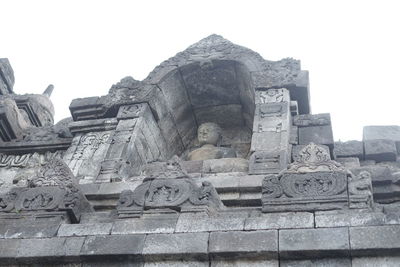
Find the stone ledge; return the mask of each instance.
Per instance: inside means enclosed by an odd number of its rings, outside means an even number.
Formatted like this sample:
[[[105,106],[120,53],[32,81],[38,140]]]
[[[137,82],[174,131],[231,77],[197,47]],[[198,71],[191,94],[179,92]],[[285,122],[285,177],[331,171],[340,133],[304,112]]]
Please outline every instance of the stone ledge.
[[[352,256],[363,256],[386,255],[399,255],[400,251],[400,225],[388,225],[384,226],[378,226],[356,227],[351,227],[349,232],[350,234],[350,242],[351,252]]]
[[[327,257],[341,257],[350,255],[349,235],[347,226],[342,228],[330,228],[308,229],[279,230],[279,253],[281,259],[318,258]]]
[[[243,214],[242,216],[235,214],[236,215],[220,214],[217,216],[207,216],[203,214],[196,215],[187,213],[188,214],[182,214],[179,216],[175,231],[176,232],[203,232],[222,231],[226,231],[243,230],[247,214]]]
[[[62,224],[59,229],[58,232],[58,236],[81,236],[102,235],[106,235],[110,234],[113,224],[111,223],[93,223],[91,224]]]
[[[86,237],[85,241],[80,252],[80,256],[84,259],[96,259],[107,258],[105,259],[126,257],[130,259],[138,260],[142,260],[142,253],[145,241],[146,235],[105,235],[103,236],[92,236]]]
[[[297,228],[314,228],[314,214],[307,212],[291,212],[289,213],[266,213],[268,214],[263,213],[258,216],[252,216],[246,219],[245,224],[244,230],[252,230],[275,229],[283,229],[288,228],[286,229]]]
[[[180,233],[176,234],[151,234],[147,235],[143,251],[143,255],[146,261],[153,261],[171,259],[185,259],[208,260],[208,247],[209,233]]]
[[[265,257],[269,259],[278,259],[278,231],[274,230],[270,230],[268,231],[259,231],[245,232],[241,231],[225,232],[214,232],[210,234],[209,245],[209,252],[212,257],[220,257],[232,259],[232,257],[241,258],[252,255],[259,257]]]
[[[360,226],[381,225],[385,224],[386,219],[384,213],[380,212],[369,212],[364,210],[360,211],[354,210],[353,211],[317,212],[315,212],[315,228],[328,227],[335,227],[356,226]]]
[[[123,220],[119,220],[115,222],[111,232],[113,234],[132,234],[155,233],[174,233],[177,222],[178,216],[175,216],[168,216],[164,218],[160,216],[156,218],[132,218]]]
[[[84,242],[85,238],[83,237],[71,237],[67,238],[57,237],[55,238],[33,239],[21,239],[20,242],[16,258],[18,263],[30,263],[28,264],[39,262],[41,263],[46,262],[56,262],[79,261],[79,253]]]

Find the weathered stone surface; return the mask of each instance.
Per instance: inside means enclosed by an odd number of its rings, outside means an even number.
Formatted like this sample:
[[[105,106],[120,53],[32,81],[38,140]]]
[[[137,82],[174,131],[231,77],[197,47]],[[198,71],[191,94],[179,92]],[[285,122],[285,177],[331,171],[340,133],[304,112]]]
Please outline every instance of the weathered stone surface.
[[[204,160],[203,163],[202,172],[205,173],[214,173],[233,172],[247,172],[249,167],[249,165],[248,160],[239,158],[228,158],[224,159]]]
[[[400,248],[400,225],[392,225],[388,226],[380,226],[358,227],[350,227],[350,244],[352,251],[352,256],[371,256],[378,255],[382,253],[394,255],[398,255]]]
[[[294,161],[298,161],[300,155],[298,154],[307,146],[305,145],[294,145],[296,146],[292,146],[292,160]],[[329,146],[324,145],[320,145],[318,146],[322,148],[330,155],[331,155]]]
[[[181,259],[193,259],[204,260],[208,259],[208,245],[209,233],[178,233],[176,234],[151,234],[147,235],[143,251],[143,255],[146,261],[152,260]]]
[[[199,232],[222,231],[226,231],[243,230],[247,214],[224,214],[209,216],[202,214],[197,215],[195,214],[187,213],[180,215],[176,227],[176,232]]]
[[[298,258],[306,258],[304,257],[312,258],[325,256],[334,257],[349,256],[350,250],[348,228],[321,228],[319,229],[306,229],[284,230],[279,230],[279,251],[281,259]]]
[[[253,153],[250,157],[249,162],[249,174],[258,174],[277,173],[286,168],[288,163],[290,159],[287,151],[277,151],[269,152],[271,151],[258,150]]]
[[[174,233],[177,222],[178,216],[176,213],[176,215],[164,216],[160,216],[152,218],[133,218],[125,220],[120,220],[115,222],[112,230],[112,234],[131,234],[154,233]]]
[[[364,157],[364,147],[363,142],[359,141],[351,140],[353,141],[341,142],[335,142],[334,145],[334,151],[335,155],[339,158],[344,157],[356,157],[363,161]]]
[[[244,229],[247,230],[276,229],[295,228],[314,228],[314,217],[313,213],[303,212],[292,212],[290,213],[276,213],[260,214],[257,216],[251,216],[246,219]]]
[[[79,255],[80,251],[85,239],[84,237],[76,237],[64,238],[59,237],[55,238],[35,239],[21,239],[17,257],[18,261],[22,263],[28,263],[56,261],[60,262],[67,261],[76,261],[79,259]]]
[[[18,248],[20,244],[20,240],[18,239],[0,239],[0,251],[1,263],[4,264],[15,264],[16,262],[16,258],[18,254]]]
[[[187,267],[185,266],[192,267],[209,267],[209,261],[204,261],[186,260],[182,260],[178,261],[174,260],[162,260],[160,261],[151,261],[147,262],[147,260],[144,264],[144,267],[156,267],[160,266],[171,267]]]
[[[331,121],[330,114],[328,113],[325,113],[321,114],[306,114],[295,116],[293,118],[293,125],[300,127],[304,127],[317,126],[331,125]]]
[[[59,228],[62,222],[61,216],[59,217],[29,218],[10,219],[0,220],[0,238],[47,238],[56,236]],[[66,214],[63,215],[67,218]]]
[[[96,258],[103,257],[108,258],[124,256],[135,260],[142,259],[140,255],[142,254],[145,239],[145,235],[106,235],[100,236],[92,236],[86,237],[85,241],[83,245],[80,253],[81,257],[86,258]]]
[[[256,259],[250,258],[248,259],[239,259],[235,260],[223,259],[215,259],[211,261],[211,267],[245,267],[249,266],[256,267],[278,267],[279,265],[279,261],[277,260],[273,260],[269,259],[265,260],[261,259]]]
[[[280,263],[280,267],[352,267],[352,262],[350,258],[327,258],[323,259],[301,260],[281,260]]]
[[[332,128],[329,124],[325,126],[319,126],[303,127],[299,127],[298,132],[299,130],[299,144],[302,145],[307,145],[311,143],[326,145],[333,149],[334,143],[333,137]]]
[[[356,226],[383,225],[386,221],[385,215],[381,212],[369,212],[364,210],[357,211],[353,210],[351,211],[343,211],[315,212],[315,227],[333,227]]]
[[[359,158],[355,157],[348,157],[344,158],[336,158],[336,161],[343,165],[345,167],[350,169],[351,168],[356,168],[360,167],[360,163]]]
[[[367,160],[375,160],[376,162],[389,161],[396,161],[396,159],[397,151],[395,142],[393,140],[383,139],[376,139],[372,140],[365,140],[364,142],[365,158]]]
[[[9,61],[7,58],[0,58],[0,95],[5,95],[13,93],[13,88],[15,80],[14,75],[14,73]]]
[[[384,139],[396,141],[400,141],[400,126],[396,126],[392,125],[391,126],[387,125],[385,126],[364,126],[363,131],[363,140],[365,141],[367,140]]]
[[[380,266],[385,267],[395,267],[399,266],[400,258],[400,257],[396,256],[395,257],[387,256],[384,256],[380,257],[353,257],[352,260],[352,267],[376,267]]]
[[[110,234],[112,226],[112,223],[96,223],[94,224],[62,224],[59,229],[58,232],[58,236],[81,236],[102,235],[106,235]]]
[[[271,259],[278,257],[278,232],[274,229],[269,231],[245,232],[215,232],[210,234],[209,247],[209,253],[214,256],[230,258],[235,257],[239,258],[247,255],[255,255],[261,257],[267,257]]]

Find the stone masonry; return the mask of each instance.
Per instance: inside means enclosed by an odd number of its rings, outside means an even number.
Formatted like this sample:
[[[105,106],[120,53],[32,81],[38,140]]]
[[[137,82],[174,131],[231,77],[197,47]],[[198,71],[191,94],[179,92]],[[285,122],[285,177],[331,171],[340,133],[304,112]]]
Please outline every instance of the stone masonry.
[[[142,82],[127,76],[111,86],[108,95],[76,99],[70,104],[71,117],[54,124],[54,108],[50,98],[54,86],[50,85],[42,94],[18,95],[13,89],[15,79],[9,60],[0,58],[0,265],[9,266],[306,266],[400,266],[400,126],[365,126],[362,141],[334,142],[330,114],[311,114],[308,72],[300,69],[300,61],[289,58],[269,62],[255,52],[234,44],[218,35],[211,35],[160,64]]]

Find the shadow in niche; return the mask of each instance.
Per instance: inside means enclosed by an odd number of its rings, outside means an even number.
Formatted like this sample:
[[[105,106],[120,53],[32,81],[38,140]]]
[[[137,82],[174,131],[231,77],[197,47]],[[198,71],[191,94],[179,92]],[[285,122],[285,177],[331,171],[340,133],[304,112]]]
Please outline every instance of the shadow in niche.
[[[218,124],[222,129],[222,138],[218,145],[222,147],[230,147],[236,150],[237,157],[244,158],[248,157],[251,140],[252,128],[255,104],[254,103],[254,91],[249,70],[240,62],[229,60],[211,60],[209,61],[195,62],[179,68],[167,74],[158,85],[162,92],[175,124],[169,127],[176,126],[179,137],[182,142],[182,146],[177,152],[182,159],[186,159],[189,152],[199,147],[197,136],[197,129],[202,123],[211,122]]]

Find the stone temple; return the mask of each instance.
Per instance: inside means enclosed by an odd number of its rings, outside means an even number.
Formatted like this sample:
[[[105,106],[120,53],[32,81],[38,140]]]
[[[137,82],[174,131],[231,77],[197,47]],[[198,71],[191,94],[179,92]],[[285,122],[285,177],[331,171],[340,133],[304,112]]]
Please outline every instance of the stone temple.
[[[267,61],[255,52],[234,44],[218,35],[211,35],[160,64],[142,82],[127,77],[113,85],[107,95],[76,99],[70,104],[71,117],[54,124],[54,108],[50,98],[53,87],[49,86],[42,95],[34,94],[21,95],[13,92],[14,74],[8,59],[0,59],[0,265],[13,266],[335,266],[400,266],[400,126],[365,126],[362,141],[334,142],[330,114],[311,114],[308,72],[300,68],[300,61],[288,58],[277,61]]]

